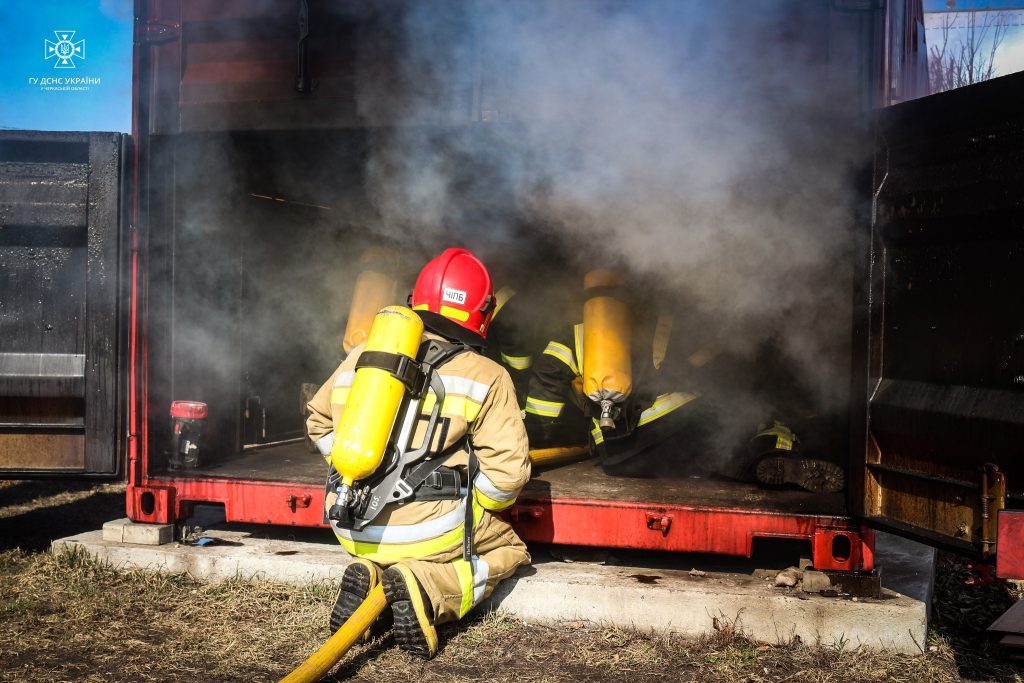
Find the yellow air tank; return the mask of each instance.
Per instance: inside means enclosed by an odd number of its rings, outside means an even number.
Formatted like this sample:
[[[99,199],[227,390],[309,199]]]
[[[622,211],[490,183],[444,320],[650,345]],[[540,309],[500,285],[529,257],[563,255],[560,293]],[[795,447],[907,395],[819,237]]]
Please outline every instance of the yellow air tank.
[[[343,484],[349,486],[355,481],[366,478],[379,467],[406,391],[405,385],[386,370],[370,367],[357,369],[336,433],[330,457],[331,464],[341,476]],[[370,328],[365,350],[401,354],[412,358],[416,356],[423,332],[423,321],[410,309],[399,306],[387,306],[376,315]]]
[[[367,339],[371,325],[378,311],[384,307],[395,302],[397,287],[398,256],[392,249],[377,246],[367,248],[360,257],[358,265],[360,272],[355,282],[342,344],[343,349],[346,354]]]
[[[583,393],[602,407],[599,423],[602,428],[614,428],[613,406],[625,400],[632,388],[631,360],[630,354],[631,334],[630,312],[621,294],[624,283],[622,275],[614,270],[601,270],[589,271],[584,278],[584,312],[582,361]]]

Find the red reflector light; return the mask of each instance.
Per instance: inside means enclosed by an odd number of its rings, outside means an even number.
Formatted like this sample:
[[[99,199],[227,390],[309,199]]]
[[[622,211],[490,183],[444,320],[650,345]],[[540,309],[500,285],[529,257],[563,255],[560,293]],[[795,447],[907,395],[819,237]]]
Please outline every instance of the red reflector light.
[[[170,416],[174,418],[195,419],[205,419],[208,415],[208,411],[207,404],[195,401],[175,401],[171,403]]]

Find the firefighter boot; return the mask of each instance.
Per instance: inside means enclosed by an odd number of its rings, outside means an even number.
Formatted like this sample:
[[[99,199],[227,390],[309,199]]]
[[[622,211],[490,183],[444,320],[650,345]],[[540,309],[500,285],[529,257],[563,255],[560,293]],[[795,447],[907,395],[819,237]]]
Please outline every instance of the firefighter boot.
[[[332,633],[337,631],[352,615],[381,580],[381,571],[376,565],[366,560],[356,558],[346,568],[342,578],[342,584],[330,618],[330,626]],[[366,642],[385,633],[390,627],[390,614],[386,609],[375,621],[371,627],[360,636],[360,642]]]
[[[436,654],[438,645],[437,633],[433,623],[433,610],[430,600],[408,567],[401,565],[393,565],[384,571],[382,580],[387,600],[391,607],[394,620],[394,636],[402,649],[429,660]]]
[[[799,450],[800,441],[792,431],[782,423],[775,421],[773,424],[760,430],[750,442],[751,451],[757,458],[754,467],[755,478],[763,484],[772,485],[792,484],[816,493],[833,493],[842,491],[845,485],[845,476],[842,467],[827,460],[805,456]]]

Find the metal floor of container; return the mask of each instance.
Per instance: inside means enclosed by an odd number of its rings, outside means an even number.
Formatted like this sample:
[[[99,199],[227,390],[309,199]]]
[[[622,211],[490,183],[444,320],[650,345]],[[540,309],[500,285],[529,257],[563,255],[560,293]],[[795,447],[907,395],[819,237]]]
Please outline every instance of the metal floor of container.
[[[604,473],[593,459],[564,466],[537,471],[519,499],[562,499],[628,501],[670,505],[742,509],[769,512],[821,514],[846,514],[845,493],[818,494],[796,489],[768,489],[756,484],[715,477],[692,477],[673,479],[642,479],[610,476]]]
[[[724,508],[784,513],[841,515],[846,513],[845,493],[817,494],[795,489],[768,489],[752,483],[716,478],[642,479],[607,476],[592,459],[559,467],[537,470],[519,500],[567,499],[641,502],[658,504]],[[249,450],[187,473],[153,473],[158,478],[221,478],[323,485],[328,468],[320,454],[310,452],[302,442]]]

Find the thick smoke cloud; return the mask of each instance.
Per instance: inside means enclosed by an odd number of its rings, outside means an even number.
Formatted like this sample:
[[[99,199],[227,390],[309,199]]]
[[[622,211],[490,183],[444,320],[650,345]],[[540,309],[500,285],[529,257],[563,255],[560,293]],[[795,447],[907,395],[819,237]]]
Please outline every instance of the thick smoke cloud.
[[[396,81],[363,78],[358,94],[361,111],[370,120],[388,117],[397,125],[377,132],[368,160],[368,191],[383,227],[439,247],[452,239],[528,263],[538,246],[524,232],[556,239],[575,268],[614,261],[672,292],[707,329],[708,341],[749,358],[770,339],[795,366],[794,374],[819,406],[840,407],[847,394],[851,284],[852,173],[864,152],[854,135],[857,113],[851,83],[829,62],[824,3],[552,2],[482,0],[476,4],[413,3],[403,17],[404,43]],[[744,418],[769,410],[758,404]]]
[[[300,430],[297,384],[323,381],[337,361],[358,258],[364,247],[388,243],[404,255],[401,291],[426,259],[454,243],[477,251],[502,281],[513,280],[547,332],[579,319],[581,274],[592,266],[624,265],[658,308],[675,303],[677,331],[746,361],[739,374],[756,367],[819,408],[841,410],[848,394],[854,172],[864,159],[858,129],[857,61],[836,56],[827,1],[715,3],[648,0],[435,0],[403,3],[381,0],[356,3],[310,2],[314,87],[310,103],[336,97],[348,120],[296,119],[295,130],[278,120],[258,123],[256,132],[182,137],[177,154],[180,213],[175,235],[175,319],[177,326],[173,397],[208,400],[226,414],[238,408],[237,394],[259,393],[270,406],[271,421]],[[762,395],[749,395],[730,407],[723,443],[743,434],[777,407]],[[293,16],[278,3],[262,2],[252,13],[290,27]],[[234,123],[211,113],[213,130],[232,130]],[[211,24],[205,39],[215,43],[230,39]]]

